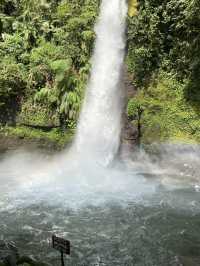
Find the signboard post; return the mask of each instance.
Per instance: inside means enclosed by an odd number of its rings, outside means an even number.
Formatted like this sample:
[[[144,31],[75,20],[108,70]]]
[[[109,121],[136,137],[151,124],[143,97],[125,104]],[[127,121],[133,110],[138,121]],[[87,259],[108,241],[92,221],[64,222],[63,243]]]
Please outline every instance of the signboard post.
[[[56,236],[57,235],[53,235],[52,238],[52,247],[57,250],[60,251],[61,255],[61,265],[64,266],[65,266],[64,261],[64,254],[69,255],[70,255],[70,241],[64,239]]]

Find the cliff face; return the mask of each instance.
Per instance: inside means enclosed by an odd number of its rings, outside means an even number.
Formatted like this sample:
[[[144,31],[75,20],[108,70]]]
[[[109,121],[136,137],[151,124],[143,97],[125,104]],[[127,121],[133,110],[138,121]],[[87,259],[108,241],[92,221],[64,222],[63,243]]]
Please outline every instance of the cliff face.
[[[124,96],[125,97],[124,104],[124,108],[122,116],[122,127],[121,136],[120,155],[123,157],[127,158],[133,150],[137,147],[138,143],[138,131],[137,126],[134,125],[132,121],[128,118],[127,112],[127,108],[128,100],[136,96],[136,89],[132,82],[133,81],[133,77],[132,76],[128,71],[127,67],[125,64],[123,71],[123,76]],[[138,1],[136,0],[128,0],[128,13],[129,17],[132,17],[137,15],[138,9]]]
[[[128,117],[127,112],[127,107],[128,99],[133,98],[136,94],[136,89],[134,85],[132,83],[133,78],[132,77],[128,72],[127,68],[125,65],[123,72],[123,81],[125,93],[125,98],[124,109],[122,117],[122,127],[121,136],[120,155],[123,157],[127,158],[130,154],[136,147],[138,143],[138,132],[137,128]]]

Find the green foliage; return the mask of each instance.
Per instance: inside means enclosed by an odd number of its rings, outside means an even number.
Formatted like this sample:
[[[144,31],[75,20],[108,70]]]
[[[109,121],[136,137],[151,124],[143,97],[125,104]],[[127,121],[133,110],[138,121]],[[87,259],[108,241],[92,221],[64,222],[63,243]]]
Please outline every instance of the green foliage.
[[[5,108],[7,104],[9,104],[10,100],[15,99],[19,96],[19,91],[21,96],[22,95],[25,89],[26,84],[25,77],[23,69],[23,67],[21,64],[17,64],[12,58],[5,58],[0,64],[0,74],[1,72],[0,79],[0,109],[1,107]]]
[[[157,1],[147,0],[140,0],[138,16],[129,19],[128,38],[129,43],[128,60],[129,70],[135,73],[135,82],[141,87],[148,84],[158,71],[161,68],[166,71],[175,71],[179,79],[183,80],[189,76],[193,83],[200,73],[200,34],[199,30],[200,24],[200,18],[197,14],[200,9],[200,2],[195,0],[194,1],[184,0]]]
[[[12,35],[10,34],[4,34],[3,38],[3,42],[0,42],[0,57],[3,58],[10,56],[9,57],[13,56],[17,61],[20,61],[20,57],[25,51],[24,46],[23,48],[23,43],[24,41],[22,37],[17,33]]]
[[[133,98],[129,99],[127,107],[127,114],[129,118],[129,119],[136,120],[138,115],[138,113],[140,110],[144,110],[146,106],[145,105],[145,101],[143,101],[143,98],[139,97],[139,96],[138,94],[137,98]]]
[[[40,44],[37,48],[33,48],[30,54],[30,61],[31,67],[34,66],[41,65],[39,64],[44,64],[48,65],[49,64],[49,60],[54,61],[52,60],[62,59],[63,57],[63,53],[65,57],[65,54],[64,47],[56,45],[53,43],[47,42],[43,40],[42,40]]]
[[[32,99],[28,99],[27,101],[24,101],[21,107],[21,110],[17,118],[18,125],[19,124],[23,124],[33,126],[50,127],[54,127],[59,126],[59,121],[58,117],[51,109],[44,105],[36,104],[35,103]]]
[[[143,129],[143,142],[150,142],[158,140],[162,141],[172,139],[199,141],[200,122],[200,57],[200,16],[198,15],[200,10],[200,1],[196,0],[192,1],[188,0],[139,0],[138,15],[128,19],[128,51],[127,62],[129,71],[134,73],[134,81],[139,90],[137,97],[129,102],[127,111],[130,118],[134,120],[138,106],[142,106],[145,110],[142,115]]]
[[[31,1],[25,0],[0,0],[0,61],[0,106],[7,105],[11,98],[15,95],[20,99],[17,117],[23,116],[23,120],[31,120],[31,115],[34,123],[42,121],[48,120],[47,117],[42,117],[44,109],[49,109],[49,113],[53,117],[59,117],[70,127],[75,126],[80,108],[84,88],[87,81],[90,66],[89,62],[92,52],[95,35],[93,30],[96,17],[98,12],[100,0],[61,0],[57,1],[51,0],[35,0]],[[10,112],[15,112],[11,105],[9,105]],[[32,98],[36,100],[32,104]],[[29,109],[27,103],[31,103]]]
[[[43,142],[47,141],[48,143],[50,142],[55,143],[61,148],[65,147],[68,144],[70,144],[73,138],[74,134],[74,130],[68,130],[68,131],[64,133],[59,129],[52,129],[51,131],[47,132],[45,131],[24,126],[18,126],[16,127],[4,127],[4,128],[0,130],[0,133],[6,134],[8,136],[13,136],[26,139],[28,140],[31,139],[38,140]]]
[[[58,60],[51,62],[50,67],[53,79],[51,84],[47,84],[47,86],[43,88],[38,92],[36,93],[35,98],[35,102],[45,103],[51,109],[49,110],[53,110],[59,114],[64,114],[65,120],[76,120],[80,107],[81,99],[81,95],[80,88],[78,85],[78,77],[72,68],[72,64],[71,60]]]
[[[0,63],[0,122],[4,124],[9,123],[7,124],[14,125],[15,123],[15,119],[25,91],[26,87],[26,76],[24,72],[24,69],[22,64],[18,64],[14,59],[9,57],[5,57]]]
[[[138,107],[142,107],[144,111],[142,116],[143,134],[143,143],[150,143],[154,141],[179,140],[180,141],[200,141],[200,112],[197,112],[185,99],[184,92],[184,88],[188,82],[181,83],[171,74],[160,72],[157,79],[152,82],[148,88],[141,90],[135,98],[130,100],[128,106],[128,114],[131,119],[135,120],[135,114]]]

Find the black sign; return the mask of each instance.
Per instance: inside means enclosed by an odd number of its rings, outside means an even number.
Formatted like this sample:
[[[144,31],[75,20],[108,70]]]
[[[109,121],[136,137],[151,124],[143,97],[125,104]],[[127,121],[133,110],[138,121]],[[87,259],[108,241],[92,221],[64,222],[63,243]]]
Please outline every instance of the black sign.
[[[61,252],[62,253],[69,255],[70,255],[70,241],[64,239],[56,236],[54,234],[52,237],[52,244],[53,248]]]

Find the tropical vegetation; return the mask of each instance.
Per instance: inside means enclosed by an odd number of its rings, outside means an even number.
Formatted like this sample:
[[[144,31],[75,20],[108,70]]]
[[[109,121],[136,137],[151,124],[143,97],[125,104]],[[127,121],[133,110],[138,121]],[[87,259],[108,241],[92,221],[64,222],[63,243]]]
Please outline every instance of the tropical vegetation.
[[[128,51],[127,62],[129,70],[134,76],[133,81],[138,91],[137,97],[130,100],[128,107],[128,112],[130,119],[134,120],[137,115],[137,105],[144,109],[142,122],[143,126],[143,142],[150,142],[160,140],[165,141],[170,139],[184,141],[200,141],[200,30],[200,2],[197,0],[140,0],[138,3],[138,11],[137,16],[130,17],[128,23]]]
[[[36,0],[32,1],[24,0],[1,0],[0,7],[0,121],[2,125],[14,125],[19,124],[36,126],[61,127],[62,129],[75,127],[76,122],[80,108],[82,97],[90,68],[89,60],[91,55],[95,38],[95,34],[93,29],[99,5],[98,1],[88,0],[56,0]]]
[[[99,11],[100,0],[0,0],[0,125],[5,128],[18,126],[20,130],[10,130],[14,132],[21,132],[28,126],[47,131],[56,130],[64,132],[76,128],[77,121],[90,69],[90,60],[95,39],[94,24]],[[200,2],[196,0],[129,0],[129,10],[127,36],[128,41],[126,62],[129,70],[133,77],[132,81],[137,89],[137,96],[129,100],[127,111],[130,121],[136,124],[138,117],[138,110],[142,110],[141,118],[142,128],[142,141],[148,143],[157,140],[181,140],[200,141],[200,30]]]

